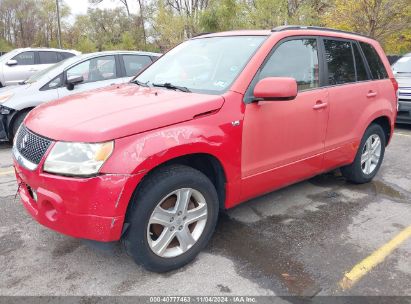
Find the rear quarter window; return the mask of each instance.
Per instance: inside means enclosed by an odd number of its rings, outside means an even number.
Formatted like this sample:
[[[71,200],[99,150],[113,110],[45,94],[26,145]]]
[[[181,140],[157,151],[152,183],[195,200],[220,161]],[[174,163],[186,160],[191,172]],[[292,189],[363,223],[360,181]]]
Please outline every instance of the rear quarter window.
[[[372,78],[375,79],[384,79],[388,78],[388,74],[382,61],[380,57],[377,52],[372,45],[368,44],[369,43],[360,42],[360,45],[362,49],[369,66],[371,73]]]

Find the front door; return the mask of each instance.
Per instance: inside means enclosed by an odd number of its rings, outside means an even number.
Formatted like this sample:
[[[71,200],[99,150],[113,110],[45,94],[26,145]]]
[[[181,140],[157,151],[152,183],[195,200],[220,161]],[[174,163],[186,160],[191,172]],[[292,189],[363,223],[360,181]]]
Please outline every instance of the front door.
[[[251,102],[246,105],[243,129],[242,162],[242,176],[244,183],[242,198],[246,199],[321,172],[323,168],[322,164],[326,131],[329,111],[327,89],[320,88],[320,67],[318,53],[318,38],[306,38],[295,38],[281,42],[274,50],[261,68],[256,80],[260,80],[267,77],[291,77],[297,80],[299,93],[295,99],[290,101],[267,101]],[[250,90],[254,89],[252,84]]]
[[[82,83],[76,85],[73,90],[69,90],[64,86],[58,89],[59,98],[73,94],[87,91],[108,86],[112,84],[119,84],[124,82],[124,79],[119,76],[116,60],[114,55],[104,55],[106,56],[97,57],[84,61],[72,67],[66,71],[66,79],[73,77],[82,76],[84,80]]]
[[[31,51],[26,51],[15,56],[10,60],[16,60],[17,64],[13,65],[9,65],[5,64],[3,68],[3,71],[5,79],[5,85],[16,85],[20,82],[25,80],[31,76],[31,75],[37,71],[37,68],[35,64],[35,52]]]

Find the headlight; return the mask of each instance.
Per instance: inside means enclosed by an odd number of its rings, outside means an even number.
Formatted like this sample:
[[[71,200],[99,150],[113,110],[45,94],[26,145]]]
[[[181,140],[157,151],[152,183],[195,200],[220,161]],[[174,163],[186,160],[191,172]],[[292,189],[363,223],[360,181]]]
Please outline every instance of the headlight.
[[[57,142],[53,147],[44,164],[44,171],[61,175],[78,176],[88,176],[97,174],[104,163],[110,156],[112,154],[114,147],[114,141],[101,143],[81,143]]]
[[[0,95],[0,104],[4,103],[5,102],[11,98],[14,94],[12,93],[8,93]]]

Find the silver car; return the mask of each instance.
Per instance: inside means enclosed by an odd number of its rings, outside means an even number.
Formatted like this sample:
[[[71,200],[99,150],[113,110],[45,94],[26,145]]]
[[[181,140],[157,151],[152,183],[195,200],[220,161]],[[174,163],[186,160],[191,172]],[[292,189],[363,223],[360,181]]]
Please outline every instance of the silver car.
[[[134,52],[128,51],[120,52],[116,51],[85,54],[67,59],[35,74],[19,85],[6,87],[0,89],[0,141],[12,140],[13,137],[21,123],[30,110],[43,103],[74,94],[115,84],[123,83],[128,81],[140,71],[158,58],[162,54],[143,52]]]
[[[81,54],[80,52],[69,50],[42,48],[19,48],[7,53],[0,57],[0,87],[17,84],[20,82],[25,80],[35,73],[45,69],[56,63],[68,58]]]
[[[404,123],[411,124],[411,53],[408,53],[393,64],[392,68],[396,79],[399,85],[399,90],[398,94],[399,100],[399,106],[397,120],[398,123]]]

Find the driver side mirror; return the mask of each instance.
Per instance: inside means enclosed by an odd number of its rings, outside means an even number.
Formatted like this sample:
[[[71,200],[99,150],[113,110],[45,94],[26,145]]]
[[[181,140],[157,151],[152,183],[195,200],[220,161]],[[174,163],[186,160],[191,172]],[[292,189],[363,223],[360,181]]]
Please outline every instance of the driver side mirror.
[[[254,96],[256,101],[273,101],[290,100],[295,99],[298,93],[297,81],[293,78],[287,77],[269,77],[259,80],[254,89]]]
[[[83,82],[84,81],[84,77],[80,75],[73,75],[68,77],[66,86],[68,90],[73,90],[75,86],[76,85]]]
[[[6,64],[9,66],[13,66],[18,64],[17,60],[11,59],[9,60],[8,60]]]

